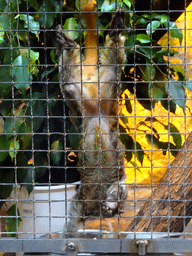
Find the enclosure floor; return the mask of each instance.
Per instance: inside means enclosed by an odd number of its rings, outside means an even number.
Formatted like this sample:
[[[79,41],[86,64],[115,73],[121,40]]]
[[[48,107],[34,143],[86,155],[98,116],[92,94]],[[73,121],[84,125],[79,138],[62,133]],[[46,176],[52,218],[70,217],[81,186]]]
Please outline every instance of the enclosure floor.
[[[127,231],[127,229],[131,222],[143,205],[145,202],[147,198],[148,200],[151,196],[152,189],[150,188],[143,187],[141,188],[129,188],[128,197],[128,199],[125,205],[124,213],[120,215],[120,219],[115,217],[106,219],[102,221],[99,219],[94,220],[90,220],[85,223],[85,228],[98,229],[102,228],[103,229],[109,230],[109,227],[112,225],[114,231],[118,232],[118,230],[123,231]],[[185,229],[185,238],[192,238],[192,220],[191,220]],[[16,254],[14,253],[6,253],[2,255],[5,256],[16,256]],[[184,255],[188,256],[192,256],[192,253],[188,253],[184,254],[175,254],[176,256],[180,256]],[[189,233],[191,234],[186,234]]]
[[[128,189],[128,198],[125,204],[124,211],[119,217],[108,218],[101,221],[100,219],[92,220],[86,222],[85,224],[85,228],[90,229],[104,229],[109,230],[112,225],[113,231],[117,232],[120,231],[120,232],[127,231],[130,224],[148,198],[148,200],[150,200],[152,191],[151,187],[133,188],[132,187]],[[185,238],[192,238],[192,220],[191,220],[185,229]],[[190,255],[192,256],[192,252]],[[191,234],[186,234],[189,233]]]
[[[124,208],[124,213],[119,216],[120,217],[107,218],[101,221],[100,219],[86,221],[85,226],[85,228],[90,229],[104,229],[108,230],[111,225],[112,225],[113,229],[113,231],[117,232],[120,231],[126,231],[133,219],[141,208],[144,203],[145,203],[146,199],[150,198],[151,194],[151,188],[147,187],[138,188],[134,188],[130,187],[128,190],[128,197],[125,203]]]

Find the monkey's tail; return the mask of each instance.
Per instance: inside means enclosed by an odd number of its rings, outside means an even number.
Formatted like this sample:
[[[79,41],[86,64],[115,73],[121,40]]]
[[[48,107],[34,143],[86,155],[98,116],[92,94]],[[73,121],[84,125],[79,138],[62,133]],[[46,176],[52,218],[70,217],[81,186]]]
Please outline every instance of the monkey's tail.
[[[85,44],[84,58],[85,56],[84,63],[84,68],[83,73],[88,77],[92,76],[97,67],[98,59],[97,45],[96,22],[96,12],[95,14],[96,8],[96,0],[82,0],[81,11],[82,11],[86,21],[86,25],[87,31],[85,37]]]

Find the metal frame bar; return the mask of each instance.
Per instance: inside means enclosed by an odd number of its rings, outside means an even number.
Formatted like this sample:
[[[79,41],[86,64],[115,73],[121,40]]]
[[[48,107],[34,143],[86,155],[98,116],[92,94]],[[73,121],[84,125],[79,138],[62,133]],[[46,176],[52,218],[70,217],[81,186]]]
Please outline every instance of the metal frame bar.
[[[119,254],[136,253],[140,255],[144,255],[148,253],[152,253],[154,254],[161,253],[165,254],[178,253],[187,253],[191,252],[192,248],[192,239],[173,238],[165,239],[167,238],[153,239],[144,240],[132,239],[69,239],[26,239],[6,238],[2,238],[0,241],[0,251],[11,252],[17,252],[36,253],[34,252],[43,253],[54,253],[58,254],[75,253],[89,253],[93,254],[97,253],[104,254],[108,253]],[[145,242],[145,247],[142,246]]]
[[[161,233],[157,235],[153,232],[145,233],[139,232],[135,233],[129,232],[123,234],[125,238],[116,238],[110,239],[110,234],[103,238],[102,239],[98,238],[97,234],[90,230],[91,238],[76,239],[72,238],[68,239],[51,239],[43,237],[41,238],[8,238],[0,237],[0,252],[25,252],[26,255],[35,255],[39,254],[44,255],[51,254],[72,255],[80,254],[81,256],[109,254],[117,255],[122,254],[136,254],[143,255],[154,254],[169,255],[175,253],[192,253],[192,232],[191,234],[191,238],[181,238],[182,234],[186,235],[186,232],[177,234],[167,233]],[[34,99],[32,96],[32,88],[30,88],[30,98],[22,99],[22,100],[31,102],[31,115],[25,115],[24,118],[31,118],[31,132],[24,134],[32,136],[32,144],[31,149],[26,149],[22,151],[24,152],[30,151],[33,161],[35,152],[51,152],[51,142],[50,137],[52,133],[50,128],[49,119],[54,119],[61,118],[64,120],[70,117],[63,108],[64,116],[50,116],[48,102],[55,101],[55,99],[49,99],[49,86],[52,82],[47,80],[48,76],[46,74],[46,82],[37,81],[45,86],[45,98],[41,99]],[[47,118],[46,123],[46,127],[47,131],[39,134],[43,136],[47,135],[48,139],[47,150],[36,149],[34,145],[34,135],[38,135],[38,132],[33,132],[33,120],[38,118]],[[34,100],[41,102],[46,102],[47,106],[45,115],[40,116],[36,116],[33,112],[32,104]],[[14,87],[12,87],[12,107],[15,111],[15,106],[21,99],[16,99],[15,94]],[[51,200],[49,192],[49,230],[51,230],[51,203],[55,200]],[[17,163],[15,158],[13,167],[6,166],[6,169],[15,168],[15,182],[17,179]],[[46,39],[47,41],[46,34],[48,30],[45,27],[39,31],[44,32],[44,41],[46,49],[48,49]],[[47,168],[49,171],[49,186],[51,183],[51,169],[50,158],[49,156]],[[63,138],[64,148],[66,152],[66,125],[64,121],[64,134]],[[44,63],[37,66],[45,66],[43,65],[49,66],[47,59],[47,53],[45,49]],[[5,116],[5,119],[13,118],[13,122],[24,116]],[[135,85],[134,94],[136,100],[137,83],[135,69],[134,74],[135,79],[134,84]],[[140,116],[136,114],[136,103],[135,105],[134,116],[135,120]],[[29,167],[23,166],[19,166],[19,168],[28,168],[45,167],[43,166]],[[14,136],[14,143],[16,140],[16,134],[14,129],[14,132],[8,134]],[[66,157],[64,166],[57,166],[53,168],[66,168]],[[151,14],[154,12],[151,4],[151,8],[148,12]],[[151,100],[151,117],[153,117],[152,113],[153,105]],[[11,102],[11,99],[2,99],[2,101]],[[185,73],[187,64],[186,55],[185,57]],[[173,46],[168,45],[167,47],[170,51]],[[186,217],[186,209],[184,206],[184,217]],[[167,132],[170,138],[170,126]],[[19,201],[16,194],[16,206]],[[169,208],[172,199],[169,199],[168,204]],[[134,209],[136,209],[136,200],[134,200]],[[170,165],[170,153],[169,155],[168,168]],[[134,67],[139,65],[135,60]],[[31,49],[30,41],[27,49]],[[153,183],[151,179],[151,189],[153,189]],[[185,187],[188,184],[185,179],[184,184]],[[33,175],[32,180],[34,186],[35,182]],[[185,41],[185,56],[187,47]],[[65,99],[56,99],[59,101],[65,101]],[[152,197],[151,200],[151,204],[155,201]],[[136,134],[136,127],[132,134]],[[73,13],[81,14],[82,13],[73,11]],[[95,31],[98,35],[98,26]],[[171,216],[168,212],[168,221]],[[11,52],[11,57],[13,60],[13,52]],[[17,227],[18,229],[18,214],[17,217]],[[168,14],[172,11],[168,8]],[[11,14],[10,8],[7,14]],[[152,68],[150,76],[152,80]],[[37,202],[33,197],[33,203]],[[33,216],[34,224],[36,216]],[[168,116],[170,113],[170,105],[169,107]],[[185,112],[184,118],[188,117]],[[151,128],[153,124],[152,119],[151,119]],[[168,180],[169,187],[172,185]],[[183,199],[184,204],[188,201]],[[170,4],[170,0],[168,0],[168,7]],[[186,133],[186,122],[185,124],[185,135]],[[136,13],[135,8],[132,13]],[[83,32],[84,28],[79,28]],[[134,212],[134,217],[136,217],[136,212]],[[182,46],[177,46],[177,48],[184,47]],[[167,58],[170,59],[170,53]],[[151,95],[153,92],[151,86]],[[136,139],[135,141],[135,150],[136,148]],[[47,4],[45,0],[43,4]],[[53,12],[45,12],[49,14]],[[145,47],[153,47],[152,45]],[[141,64],[144,66],[149,64]],[[148,100],[142,98],[143,101]],[[20,135],[24,133],[16,133]],[[133,58],[136,59],[136,54]],[[117,115],[118,119],[121,116]],[[66,203],[66,198],[63,199]],[[13,48],[11,44],[11,51]],[[154,153],[150,150],[152,155]],[[146,168],[142,166],[139,168]],[[186,6],[186,0],[185,1],[185,8]],[[97,9],[96,13],[99,13]],[[19,150],[21,153],[22,149]],[[101,152],[101,144],[100,147]]]

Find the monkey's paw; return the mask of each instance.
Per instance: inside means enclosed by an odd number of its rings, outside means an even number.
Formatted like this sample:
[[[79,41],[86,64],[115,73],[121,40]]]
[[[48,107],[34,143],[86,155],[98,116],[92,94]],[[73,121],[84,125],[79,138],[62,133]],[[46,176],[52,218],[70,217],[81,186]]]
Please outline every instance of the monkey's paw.
[[[102,206],[102,212],[105,217],[111,217],[118,213],[122,213],[123,211],[124,202],[127,197],[127,191],[126,187],[121,185],[115,184],[114,184],[108,189],[107,194],[107,196]]]
[[[116,11],[112,18],[110,27],[110,31],[109,33],[110,37],[113,37],[119,34],[124,30],[126,29],[125,22],[125,13],[124,9],[119,7]]]
[[[72,47],[76,47],[76,45],[77,45],[75,41],[70,38],[67,34],[65,34],[61,25],[58,25],[56,28],[56,38],[57,50],[57,54],[59,55],[63,49],[72,48]]]

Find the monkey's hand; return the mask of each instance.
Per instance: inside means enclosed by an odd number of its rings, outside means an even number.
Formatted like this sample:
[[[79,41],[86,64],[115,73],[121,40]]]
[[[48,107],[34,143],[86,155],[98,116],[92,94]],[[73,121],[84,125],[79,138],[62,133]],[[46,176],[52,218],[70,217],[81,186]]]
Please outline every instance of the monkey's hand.
[[[77,46],[77,43],[73,40],[66,34],[65,34],[63,30],[62,25],[58,25],[56,28],[56,44],[57,48],[56,53],[58,55],[60,55],[65,48],[66,50]]]
[[[118,8],[115,13],[112,17],[110,28],[109,36],[112,37],[119,35],[122,31],[126,29],[125,22],[125,12],[123,8]]]
[[[127,197],[127,192],[126,185],[123,185],[116,183],[112,185],[111,185],[107,191],[107,196],[104,202],[103,201],[102,211],[104,216],[107,217],[111,217],[118,213],[122,213],[123,211],[124,201]]]

